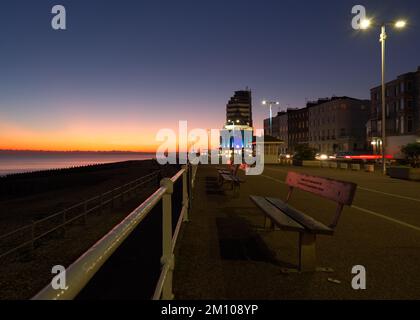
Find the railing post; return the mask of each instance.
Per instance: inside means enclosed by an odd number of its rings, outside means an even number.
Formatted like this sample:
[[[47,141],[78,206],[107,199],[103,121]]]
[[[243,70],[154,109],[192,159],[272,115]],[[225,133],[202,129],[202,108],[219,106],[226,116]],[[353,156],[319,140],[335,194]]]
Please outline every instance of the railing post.
[[[184,222],[188,222],[189,220],[189,203],[188,184],[188,166],[184,165],[183,168],[184,170],[182,178],[183,184],[183,200],[182,204],[185,209],[185,211],[183,219]]]
[[[162,292],[162,300],[172,300],[174,297],[172,289],[172,285],[174,265],[174,256],[172,250],[172,202],[173,184],[172,180],[168,178],[163,178],[160,183],[161,187],[165,187],[167,192],[163,195],[162,202],[162,255],[161,262],[162,268],[169,264],[169,270],[167,274],[166,280],[164,282]]]
[[[189,199],[189,210],[192,210],[192,191],[193,186],[192,181],[193,175],[192,164],[188,165],[188,181]]]

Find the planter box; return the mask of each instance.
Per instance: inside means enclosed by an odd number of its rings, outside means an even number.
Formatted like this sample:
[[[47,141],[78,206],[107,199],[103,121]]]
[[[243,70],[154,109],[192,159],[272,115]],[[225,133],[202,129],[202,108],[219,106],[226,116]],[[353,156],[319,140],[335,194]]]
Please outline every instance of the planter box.
[[[324,168],[329,168],[330,166],[329,162],[327,161],[322,161],[321,163],[321,167]]]
[[[304,160],[306,161],[302,161],[302,165],[305,167],[321,167],[321,161],[317,160]]]
[[[410,171],[410,180],[416,181],[420,181],[420,168],[411,168]]]
[[[411,168],[407,167],[389,167],[387,170],[387,174],[392,178],[409,180],[420,181],[420,169]]]
[[[337,162],[330,162],[329,165],[330,169],[331,168],[337,169],[338,167],[338,166]]]
[[[364,166],[366,172],[374,172],[375,168],[373,164],[368,164]]]
[[[296,166],[313,167],[319,167],[321,166],[321,162],[317,160],[293,160],[293,165]]]
[[[360,171],[360,164],[351,164],[351,169],[354,171]]]
[[[340,169],[348,169],[348,164],[346,163],[340,163]]]

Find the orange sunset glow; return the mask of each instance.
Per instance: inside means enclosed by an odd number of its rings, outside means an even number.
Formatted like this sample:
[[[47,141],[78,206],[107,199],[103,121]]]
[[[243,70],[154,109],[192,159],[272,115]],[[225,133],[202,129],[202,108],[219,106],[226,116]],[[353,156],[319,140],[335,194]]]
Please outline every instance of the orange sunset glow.
[[[151,125],[147,126],[127,121],[120,123],[107,122],[107,123],[83,120],[84,121],[74,121],[49,128],[37,128],[25,126],[17,123],[0,123],[0,149],[7,150],[35,150],[58,151],[120,151],[143,152],[155,152],[161,142],[156,140],[156,135],[159,130],[163,128],[167,128],[172,129],[175,134],[178,135],[178,121],[169,121],[160,128],[157,128]],[[188,130],[196,128],[191,126]]]

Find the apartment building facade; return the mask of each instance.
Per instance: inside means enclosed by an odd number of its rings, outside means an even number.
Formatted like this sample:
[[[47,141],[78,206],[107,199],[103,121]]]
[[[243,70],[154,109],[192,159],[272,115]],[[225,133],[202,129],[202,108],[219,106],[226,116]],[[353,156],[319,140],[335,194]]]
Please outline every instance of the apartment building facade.
[[[369,114],[370,100],[362,100],[344,96],[345,97],[338,97],[326,98],[307,103],[309,126],[309,134],[308,138],[309,146],[321,153],[332,155],[338,152],[350,152],[368,149],[366,135],[366,123],[369,118]]]
[[[386,153],[396,158],[403,158],[404,156],[401,152],[401,147],[409,143],[420,142],[420,65],[416,71],[403,74],[386,84],[385,101],[386,111],[386,121],[385,125],[386,131]],[[371,104],[369,120],[367,126],[368,141],[375,153],[381,153],[382,119],[382,87],[378,86],[371,89]]]
[[[264,119],[264,134],[267,136],[271,135],[273,137],[281,141],[282,143],[280,147],[280,154],[288,154],[288,139],[289,141],[288,132],[288,117],[287,112],[283,111],[282,112],[278,112],[276,116],[272,120],[272,132],[270,135],[270,123],[269,119]]]
[[[303,144],[307,144],[309,137],[309,117],[308,108],[303,108],[299,109],[288,109],[287,114],[288,136],[288,153],[294,153],[296,145]]]

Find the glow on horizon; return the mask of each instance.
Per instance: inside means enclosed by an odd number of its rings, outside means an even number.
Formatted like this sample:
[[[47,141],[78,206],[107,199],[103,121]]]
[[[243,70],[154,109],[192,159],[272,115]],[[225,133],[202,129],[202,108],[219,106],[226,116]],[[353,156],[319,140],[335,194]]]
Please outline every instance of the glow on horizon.
[[[161,143],[156,140],[156,133],[163,128],[171,128],[174,132],[178,134],[178,121],[170,121],[166,120],[160,127],[154,127],[154,123],[143,125],[132,120],[118,121],[114,121],[99,119],[90,121],[86,118],[82,120],[71,120],[62,123],[58,121],[51,127],[40,127],[38,122],[35,126],[9,121],[0,121],[0,150],[56,151],[119,151],[142,152],[155,152],[158,147]],[[189,130],[196,128],[191,121],[189,124]],[[196,120],[194,123],[201,122]]]

